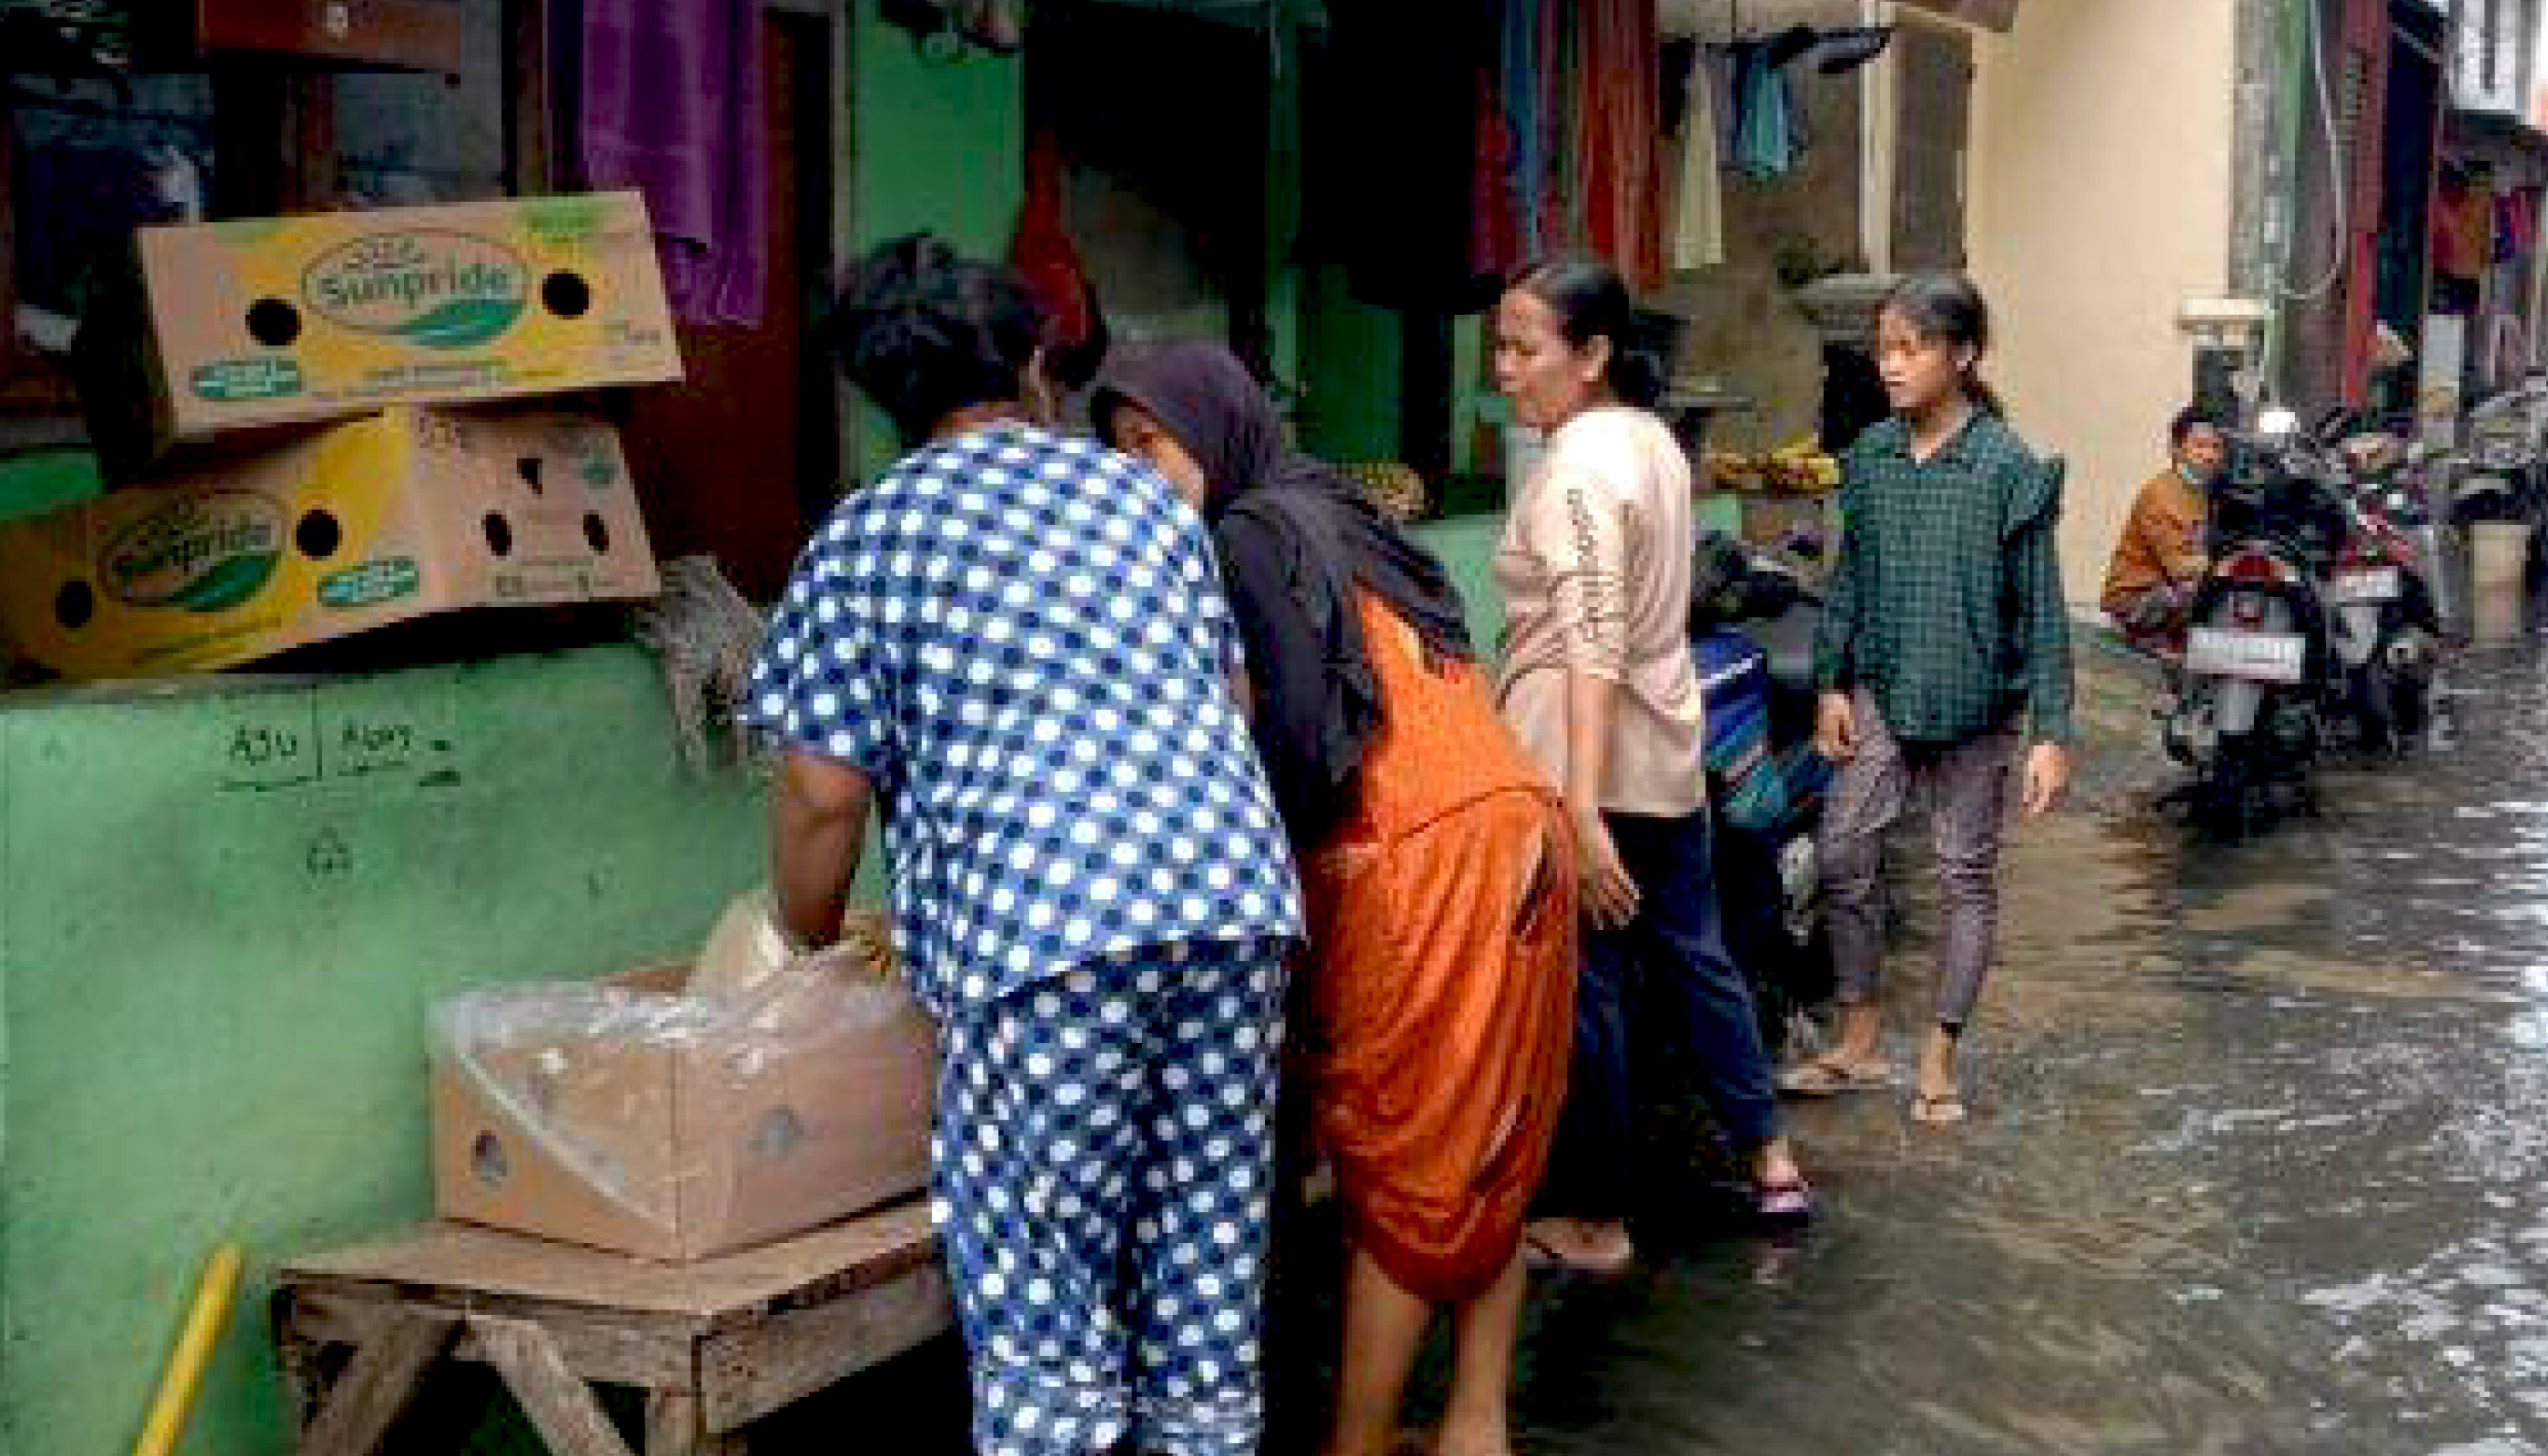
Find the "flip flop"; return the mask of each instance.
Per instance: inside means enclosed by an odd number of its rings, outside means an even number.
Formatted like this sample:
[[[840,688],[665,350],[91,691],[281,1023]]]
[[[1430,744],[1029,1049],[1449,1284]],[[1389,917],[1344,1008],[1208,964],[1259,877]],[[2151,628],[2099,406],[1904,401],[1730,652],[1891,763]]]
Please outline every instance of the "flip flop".
[[[1896,1075],[1895,1068],[1888,1063],[1851,1064],[1817,1057],[1789,1067],[1776,1074],[1775,1082],[1778,1090],[1793,1096],[1825,1097],[1858,1091],[1882,1090],[1893,1086]]]
[[[1565,1271],[1606,1278],[1623,1274],[1635,1265],[1633,1245],[1627,1255],[1614,1261],[1589,1260],[1569,1256],[1540,1236],[1525,1230],[1522,1240],[1526,1267],[1533,1270]]]
[[[1815,1212],[1815,1199],[1811,1184],[1801,1176],[1779,1182],[1759,1184],[1756,1188],[1756,1211],[1764,1223],[1778,1227],[1794,1227],[1810,1222]]]
[[[1916,1094],[1912,1102],[1910,1114],[1914,1122],[1933,1127],[1952,1127],[1967,1121],[1968,1113],[1959,1093],[1950,1092],[1942,1094]]]

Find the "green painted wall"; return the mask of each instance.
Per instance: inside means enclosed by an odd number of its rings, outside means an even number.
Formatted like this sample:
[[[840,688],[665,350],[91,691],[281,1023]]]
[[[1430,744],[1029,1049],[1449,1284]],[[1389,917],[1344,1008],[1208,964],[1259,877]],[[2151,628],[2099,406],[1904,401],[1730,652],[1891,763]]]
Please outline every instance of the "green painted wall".
[[[205,1252],[224,1236],[245,1241],[253,1271],[183,1450],[193,1456],[279,1456],[287,1444],[260,1310],[277,1258],[390,1230],[428,1214],[424,1015],[436,998],[481,983],[593,975],[694,947],[725,900],[762,873],[760,790],[738,774],[694,775],[678,767],[651,660],[626,648],[292,686],[229,680],[148,696],[25,695],[0,701],[0,1452],[107,1452],[129,1445]],[[1500,518],[1483,515],[1421,528],[1467,593],[1481,641],[1496,642],[1502,618],[1489,571]]]
[[[1337,462],[1396,460],[1401,450],[1401,364],[1403,345],[1399,316],[1352,299],[1341,269],[1322,267],[1307,275],[1300,290],[1301,367],[1305,392],[1301,433],[1304,446],[1313,453]]]
[[[856,235],[864,245],[924,228],[938,232],[967,252],[1004,256],[1023,197],[1024,62],[967,48],[951,62],[926,58],[909,33],[875,20],[872,5],[861,2],[854,36],[853,143],[857,181]]]
[[[234,684],[142,700],[17,699],[0,711],[0,1018],[7,1031],[0,1228],[5,1228],[5,1447],[22,1452],[109,1452],[129,1446],[204,1254],[224,1236],[243,1239],[256,1272],[214,1367],[185,1451],[239,1456],[283,1450],[283,1424],[260,1319],[263,1275],[279,1256],[389,1229],[428,1211],[424,1103],[425,1010],[439,996],[477,983],[592,975],[695,947],[721,904],[761,872],[759,791],[739,774],[696,776],[679,769],[651,662],[621,648],[270,690]]]
[[[858,254],[886,239],[924,228],[936,232],[969,255],[1005,258],[1023,200],[1024,62],[967,47],[954,60],[931,59],[908,32],[875,19],[873,4],[861,0],[851,41],[850,134],[853,246]],[[897,454],[894,430],[882,414],[859,399],[851,403],[847,462],[854,476],[872,475]]]

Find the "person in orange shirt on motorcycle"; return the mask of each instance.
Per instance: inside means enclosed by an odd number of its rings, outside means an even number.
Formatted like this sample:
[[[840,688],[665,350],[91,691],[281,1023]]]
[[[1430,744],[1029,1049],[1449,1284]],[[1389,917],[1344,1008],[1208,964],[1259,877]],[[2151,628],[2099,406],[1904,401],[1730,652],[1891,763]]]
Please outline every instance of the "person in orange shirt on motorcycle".
[[[2193,603],[2208,565],[2206,530],[2210,512],[2209,493],[2226,468],[2229,444],[2224,423],[2216,413],[2198,404],[2179,411],[2170,428],[2171,464],[2141,487],[2112,559],[2101,597],[2102,607],[2130,643],[2172,664],[2182,658]]]

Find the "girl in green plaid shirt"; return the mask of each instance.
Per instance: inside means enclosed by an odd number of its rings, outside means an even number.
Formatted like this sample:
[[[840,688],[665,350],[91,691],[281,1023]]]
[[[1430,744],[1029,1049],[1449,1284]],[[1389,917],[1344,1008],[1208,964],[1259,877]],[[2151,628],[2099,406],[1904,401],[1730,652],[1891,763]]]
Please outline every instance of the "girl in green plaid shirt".
[[[1895,417],[1868,430],[1844,457],[1844,532],[1818,654],[1820,749],[1841,767],[1823,828],[1822,861],[1842,1022],[1833,1047],[1781,1077],[1787,1091],[1816,1095],[1891,1084],[1880,1000],[1883,838],[1917,794],[1930,803],[1943,910],[1935,1019],[1922,1046],[1913,1118],[1940,1126],[1964,1119],[1956,1052],[1995,950],[2000,833],[2014,779],[2032,815],[2052,809],[2069,783],[2072,694],[2068,615],[2055,549],[2061,467],[2039,458],[2011,429],[1976,370],[1988,340],[1987,305],[1965,278],[1926,274],[1902,282],[1879,313],[1878,363]]]

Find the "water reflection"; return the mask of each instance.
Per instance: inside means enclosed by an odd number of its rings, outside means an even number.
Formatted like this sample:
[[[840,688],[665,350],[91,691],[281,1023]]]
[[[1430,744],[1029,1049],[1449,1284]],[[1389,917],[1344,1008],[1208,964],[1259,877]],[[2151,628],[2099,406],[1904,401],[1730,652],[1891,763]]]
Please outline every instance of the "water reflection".
[[[1829,1219],[1765,1281],[1737,1242],[1703,1244],[1634,1289],[1551,1285],[1537,1306],[1521,1413],[1530,1451],[1788,1453],[2308,1452],[2505,1456],[2548,1447],[2548,702],[2529,664],[2493,664],[2461,705],[2460,742],[2446,759],[2329,775],[2324,816],[2238,847],[2199,846],[2143,811],[2145,762],[2091,770],[2098,808],[2026,834],[2012,848],[2007,954],[1982,1032],[1976,1124],[1954,1136],[1915,1129],[1889,1100],[1805,1106],[1796,1121],[1831,1195]],[[1921,946],[1905,944],[1896,989],[1905,1028],[1926,996]],[[1910,925],[1928,924],[1926,891],[1915,873],[1903,885]]]
[[[1828,1197],[1828,1217],[1802,1243],[1768,1247],[1737,1236],[1705,1169],[1657,1164],[1656,1204],[1640,1241],[1670,1257],[1618,1284],[1547,1282],[1534,1292],[1518,1400],[1523,1449],[1538,1456],[2527,1456],[2548,1450],[2548,694],[2533,664],[2502,661],[2471,675],[2451,754],[2394,769],[2330,774],[2323,816],[2235,847],[2201,846],[2145,811],[2153,780],[2144,708],[2104,690],[2104,741],[2082,774],[2089,809],[2025,831],[2012,846],[2004,961],[1977,1031],[1976,1121],[1955,1134],[1916,1128],[1889,1097],[1800,1108],[1796,1126]],[[1283,1332],[1274,1456],[1309,1450],[1318,1427],[1333,1309],[1314,1296]],[[908,1408],[916,1385],[960,1408],[960,1361],[936,1346],[928,1378],[890,1371],[830,1409]],[[1906,943],[1894,980],[1903,1027],[1928,995],[1923,946]],[[960,1420],[942,1407],[910,1451],[960,1451]],[[1913,871],[1902,885],[1910,925],[1931,924],[1926,878]],[[1332,1287],[1314,1251],[1291,1265],[1301,1289]],[[804,1449],[830,1449],[840,1423],[808,1421]]]

